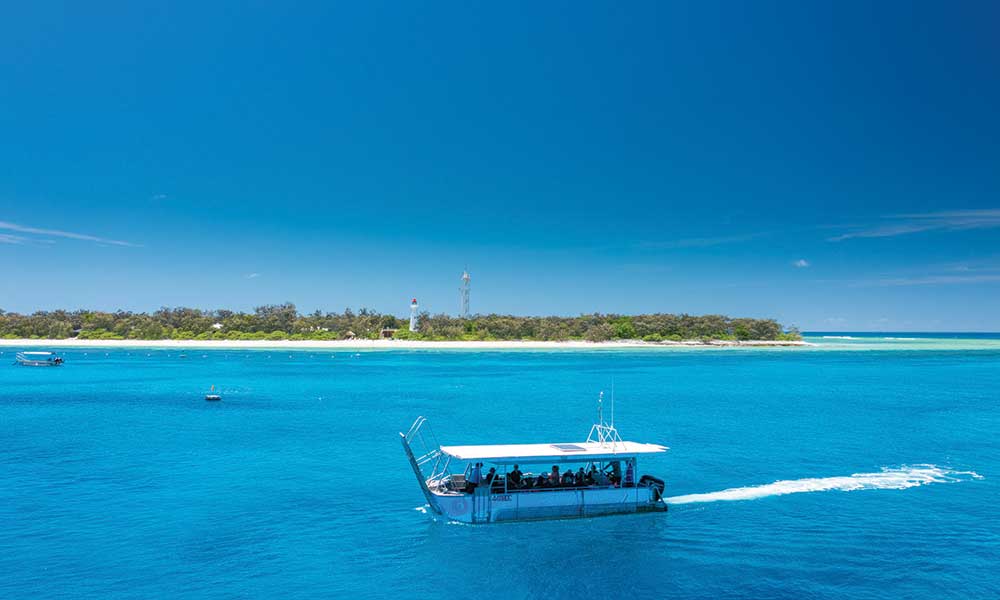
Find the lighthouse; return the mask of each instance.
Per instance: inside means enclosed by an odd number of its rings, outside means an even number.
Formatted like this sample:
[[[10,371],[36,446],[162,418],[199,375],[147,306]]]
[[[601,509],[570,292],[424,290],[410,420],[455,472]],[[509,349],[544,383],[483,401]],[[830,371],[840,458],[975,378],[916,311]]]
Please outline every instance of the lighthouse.
[[[418,306],[417,299],[413,298],[410,306],[410,310],[409,331],[413,332],[417,332],[417,314]]]

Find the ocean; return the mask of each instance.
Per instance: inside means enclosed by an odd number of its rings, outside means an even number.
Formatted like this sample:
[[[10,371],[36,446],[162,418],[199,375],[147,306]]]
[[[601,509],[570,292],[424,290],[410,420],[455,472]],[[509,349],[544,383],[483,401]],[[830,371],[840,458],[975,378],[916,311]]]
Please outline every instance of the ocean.
[[[60,369],[0,366],[0,598],[195,598],[436,597],[477,595],[502,598],[667,597],[672,598],[1000,598],[1000,342],[994,339],[885,334],[860,340],[807,335],[816,348],[541,351],[401,351],[72,349]],[[447,523],[429,515],[397,436],[422,414],[443,444],[579,441],[595,419],[597,394],[613,387],[617,427],[626,439],[663,443],[672,449],[660,458],[641,460],[639,471],[664,478],[672,506],[668,513],[476,526]],[[213,384],[224,401],[210,404],[203,398]],[[14,350],[5,347],[0,363],[12,363]]]

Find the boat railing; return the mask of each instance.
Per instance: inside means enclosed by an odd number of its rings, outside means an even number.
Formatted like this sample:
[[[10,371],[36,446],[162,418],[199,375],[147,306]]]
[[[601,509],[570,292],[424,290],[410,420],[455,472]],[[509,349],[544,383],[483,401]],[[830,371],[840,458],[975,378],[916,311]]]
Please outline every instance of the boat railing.
[[[557,492],[614,489],[622,487],[614,484],[601,485],[597,484],[587,484],[585,485],[579,485],[551,487],[515,488],[508,487],[506,491],[502,490],[498,491],[497,488],[493,488],[493,493],[520,494],[542,493],[549,492]]]
[[[593,482],[579,484],[575,483],[569,484],[547,485],[513,486],[506,473],[498,473],[496,479],[490,483],[483,483],[478,487],[489,487],[493,494],[528,493],[534,493],[564,491],[608,489],[627,487],[640,487],[634,484],[630,485],[623,482],[615,483],[610,481],[606,483]],[[529,473],[522,473],[522,481],[534,481],[539,474]]]
[[[447,471],[451,458],[442,453],[436,438],[425,417],[419,416],[404,436],[404,440],[407,446],[413,450],[414,462],[424,480],[429,483],[440,483],[448,475]]]

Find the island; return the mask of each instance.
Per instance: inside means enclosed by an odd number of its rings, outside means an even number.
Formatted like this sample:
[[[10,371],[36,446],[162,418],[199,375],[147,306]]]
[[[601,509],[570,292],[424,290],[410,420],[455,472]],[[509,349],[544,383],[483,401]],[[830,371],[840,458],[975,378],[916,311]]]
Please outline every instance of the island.
[[[807,345],[795,328],[783,328],[775,319],[661,313],[630,315],[594,313],[571,317],[555,316],[474,315],[466,318],[423,312],[417,316],[414,332],[409,329],[409,320],[371,310],[300,313],[293,303],[259,306],[252,312],[165,307],[151,313],[123,311],[68,310],[38,311],[27,315],[0,310],[0,338],[6,346],[15,343],[52,343],[60,346],[83,345],[173,345],[196,342],[201,346],[251,347],[265,345],[300,345],[304,347],[440,347],[548,347],[723,346],[786,346]]]

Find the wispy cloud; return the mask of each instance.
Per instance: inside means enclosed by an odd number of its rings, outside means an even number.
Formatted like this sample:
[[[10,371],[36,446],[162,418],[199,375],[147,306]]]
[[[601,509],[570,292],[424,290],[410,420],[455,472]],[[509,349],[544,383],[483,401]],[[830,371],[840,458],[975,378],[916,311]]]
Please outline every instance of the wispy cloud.
[[[20,245],[27,241],[27,239],[23,237],[9,234],[0,234],[0,243],[11,244],[16,244]]]
[[[253,279],[258,278],[262,275],[259,273],[253,272],[255,273],[250,273],[245,276],[246,279]]]
[[[759,232],[738,235],[714,237],[678,239],[676,240],[652,241],[642,242],[639,247],[650,249],[668,249],[691,248],[706,247],[745,242],[769,235],[769,232]]]
[[[131,247],[137,247],[139,245],[124,241],[105,238],[84,234],[64,231],[31,227],[8,222],[0,221],[0,230],[4,230],[27,234],[87,241],[103,244]],[[1,234],[15,239],[21,237],[7,234]],[[24,240],[27,238],[20,238]]]
[[[957,273],[967,274],[988,272],[1000,272],[1000,256],[985,256],[974,259],[957,262],[946,262],[928,266],[924,271],[928,272]]]
[[[1000,273],[993,274],[963,275],[933,275],[917,277],[890,278],[857,283],[861,286],[890,287],[901,286],[946,285],[953,285],[1000,282]]]
[[[930,231],[957,231],[979,229],[1000,228],[1000,209],[981,209],[979,210],[964,210],[892,215],[884,217],[882,223],[859,228],[828,238],[828,241],[836,242],[856,238],[873,238],[892,237]]]
[[[798,259],[792,263],[793,266],[797,268],[805,268],[810,267],[810,263],[805,259]]]

